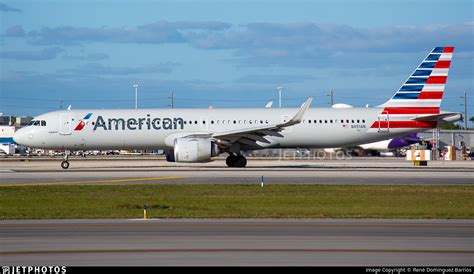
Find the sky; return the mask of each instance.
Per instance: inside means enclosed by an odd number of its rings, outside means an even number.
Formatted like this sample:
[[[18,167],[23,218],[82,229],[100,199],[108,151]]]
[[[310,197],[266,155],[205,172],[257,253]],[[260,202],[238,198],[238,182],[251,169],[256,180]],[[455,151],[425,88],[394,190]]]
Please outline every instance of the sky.
[[[278,86],[283,87],[282,103],[283,107],[297,107],[309,96],[314,96],[313,107],[327,107],[330,101],[328,94],[333,89],[334,102],[360,106],[381,104],[391,97],[432,48],[439,46],[456,46],[442,105],[443,110],[463,111],[463,97],[466,90],[468,101],[468,117],[474,115],[474,0],[389,1],[350,1],[330,0],[326,1],[240,0],[168,1],[122,0],[116,1],[96,0],[48,1],[0,0],[0,113],[11,115],[36,115],[71,105],[73,109],[84,108],[133,108],[135,104],[134,84],[138,84],[138,107],[143,108],[168,108],[172,91],[175,107],[191,108],[202,107],[264,107],[269,100],[278,105]]]

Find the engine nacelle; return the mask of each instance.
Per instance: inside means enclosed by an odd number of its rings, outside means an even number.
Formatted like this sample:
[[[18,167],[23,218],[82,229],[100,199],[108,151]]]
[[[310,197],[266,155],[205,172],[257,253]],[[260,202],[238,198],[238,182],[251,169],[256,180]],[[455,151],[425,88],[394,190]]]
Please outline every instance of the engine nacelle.
[[[174,160],[177,162],[209,162],[213,156],[217,156],[220,152],[218,146],[209,139],[207,138],[184,137],[175,139],[174,144]]]

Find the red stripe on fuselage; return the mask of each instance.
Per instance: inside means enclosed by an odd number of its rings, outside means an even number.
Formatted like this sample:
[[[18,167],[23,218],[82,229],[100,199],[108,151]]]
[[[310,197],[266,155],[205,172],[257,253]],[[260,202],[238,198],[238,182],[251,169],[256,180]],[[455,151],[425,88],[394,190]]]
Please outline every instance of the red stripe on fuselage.
[[[430,121],[421,122],[417,121],[388,121],[390,122],[384,121],[380,121],[380,127],[379,125],[379,121],[375,121],[371,126],[371,128],[434,128],[437,126],[437,122],[435,120],[434,122]]]
[[[439,107],[387,107],[381,112],[384,114],[388,113],[389,114],[439,114]],[[423,94],[423,92],[419,94]]]

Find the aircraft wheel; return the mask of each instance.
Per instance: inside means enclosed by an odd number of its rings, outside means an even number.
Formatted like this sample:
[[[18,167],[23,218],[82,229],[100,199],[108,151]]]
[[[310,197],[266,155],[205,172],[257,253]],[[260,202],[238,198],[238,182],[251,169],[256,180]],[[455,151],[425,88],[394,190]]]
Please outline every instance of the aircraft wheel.
[[[235,158],[237,158],[234,164],[235,167],[245,167],[247,163],[247,161],[245,157],[241,155],[239,155]]]
[[[235,167],[236,158],[238,158],[232,154],[230,154],[226,159],[226,163],[228,167]]]
[[[61,167],[64,169],[68,169],[69,165],[69,162],[67,161],[62,161],[61,163]]]

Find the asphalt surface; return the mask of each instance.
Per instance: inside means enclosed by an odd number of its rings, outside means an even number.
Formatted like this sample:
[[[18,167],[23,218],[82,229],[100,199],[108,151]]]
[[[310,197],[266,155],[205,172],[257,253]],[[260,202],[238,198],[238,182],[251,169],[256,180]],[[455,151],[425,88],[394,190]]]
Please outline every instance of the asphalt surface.
[[[71,167],[67,170],[62,170],[59,165],[61,160],[52,161],[36,161],[32,160],[0,161],[0,185],[41,184],[46,185],[69,184],[260,184],[263,175],[266,184],[331,184],[386,185],[404,184],[413,185],[474,185],[474,161],[464,161],[446,162],[442,161],[432,162],[426,167],[416,167],[411,163],[402,159],[384,158],[369,158],[353,160],[317,160],[313,161],[303,160],[250,160],[247,168],[226,168],[223,159],[204,164],[188,164],[168,163],[162,160],[152,160],[142,159],[121,161],[108,159],[102,160],[71,160]]]
[[[474,221],[470,220],[277,220],[54,220],[32,221],[0,221],[0,265],[188,265],[338,265],[389,266],[396,265],[451,266],[471,266],[474,261]]]

